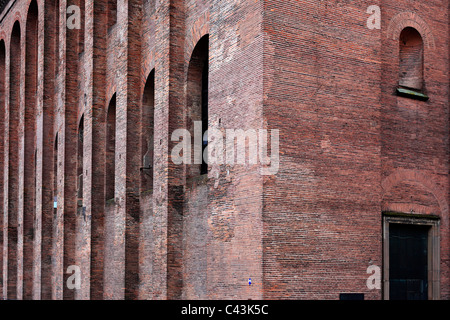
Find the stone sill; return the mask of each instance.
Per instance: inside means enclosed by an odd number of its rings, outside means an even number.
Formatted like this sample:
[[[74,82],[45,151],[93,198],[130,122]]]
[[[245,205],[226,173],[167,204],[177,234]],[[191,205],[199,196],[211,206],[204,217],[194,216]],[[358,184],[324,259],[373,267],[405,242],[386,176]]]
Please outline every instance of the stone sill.
[[[413,90],[405,88],[400,87],[396,89],[396,94],[399,96],[413,99],[423,101],[428,101],[429,99],[429,97],[423,93]]]

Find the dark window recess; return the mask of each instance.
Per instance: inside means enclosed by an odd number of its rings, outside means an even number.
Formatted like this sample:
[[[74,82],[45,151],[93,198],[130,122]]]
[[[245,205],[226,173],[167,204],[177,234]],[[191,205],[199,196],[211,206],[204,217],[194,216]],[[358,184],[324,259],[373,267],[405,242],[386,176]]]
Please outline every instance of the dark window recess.
[[[410,27],[406,27],[401,33],[399,41],[399,85],[396,91],[396,95],[400,96],[423,101],[427,101],[429,98],[424,92],[424,74],[423,70],[424,60],[424,49],[422,37],[418,31]]]
[[[203,68],[202,79],[202,99],[201,97],[202,104],[202,108],[201,112],[202,116],[202,153],[205,155],[201,158],[203,159],[201,167],[201,174],[207,174],[208,172],[207,156],[204,152],[208,145],[208,137],[204,135],[208,128],[208,95],[209,73],[209,60],[207,57],[205,64]]]
[[[53,197],[54,201],[53,202],[54,214],[56,217],[57,209],[57,200],[58,202],[57,196],[57,192],[58,188],[57,183],[57,172],[58,166],[57,162],[58,158],[58,136],[57,134],[54,145],[53,164]]]
[[[80,120],[78,132],[77,159],[77,202],[78,209],[79,211],[82,206],[83,202],[83,159],[84,159],[83,155],[84,151],[84,115],[83,115]]]
[[[142,102],[142,108],[141,113],[142,117],[141,132],[142,146],[141,144],[142,167],[140,168],[141,176],[141,191],[148,191],[153,189],[153,183],[154,139],[155,128],[154,127],[154,116],[155,94],[155,71],[153,70],[148,77],[145,85]]]
[[[340,300],[364,300],[364,294],[362,293],[341,293],[339,297]]]
[[[105,201],[114,199],[115,193],[115,162],[116,150],[115,146],[116,138],[116,95],[115,93],[111,99],[108,109],[106,120],[107,120],[106,127],[106,140],[105,145],[106,149],[105,164]]]
[[[188,112],[186,113],[187,127],[189,131],[194,138],[194,151],[193,158],[191,152],[191,160],[194,160],[194,164],[186,167],[186,176],[188,180],[201,175],[206,175],[208,171],[207,159],[204,155],[208,144],[207,129],[208,131],[208,118],[209,74],[209,35],[205,35],[198,42],[193,51],[189,64],[186,82],[186,104]],[[198,137],[201,133],[202,137]]]
[[[424,226],[397,224],[390,224],[389,229],[389,296],[391,300],[427,300],[428,294],[428,235],[429,227]]]

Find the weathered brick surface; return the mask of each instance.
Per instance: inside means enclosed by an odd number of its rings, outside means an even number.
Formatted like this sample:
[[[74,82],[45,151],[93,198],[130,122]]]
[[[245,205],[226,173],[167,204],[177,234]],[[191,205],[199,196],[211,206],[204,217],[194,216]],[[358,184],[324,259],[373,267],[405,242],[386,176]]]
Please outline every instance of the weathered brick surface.
[[[5,125],[4,121],[0,121],[0,182],[0,207],[4,202],[4,185],[3,181],[4,175],[4,169],[5,147],[4,145],[5,141],[4,137],[5,135]],[[1,267],[0,273],[1,277],[0,284],[0,299],[3,299],[4,295],[3,289],[4,278],[6,273],[2,272],[6,269],[6,265],[2,264],[8,260],[4,260],[4,241],[5,243],[4,234],[4,216],[2,212],[0,215],[0,269]],[[1,119],[5,119],[5,73],[2,71],[0,75],[0,115]],[[4,41],[0,41],[0,70],[5,70],[5,58],[6,54],[5,49],[5,45]]]
[[[264,52],[266,56],[264,117],[270,128],[280,128],[282,154],[279,175],[266,178],[264,186],[264,293],[268,298],[318,298],[337,299],[340,292],[361,292],[371,299],[380,299],[381,291],[368,291],[365,283],[367,267],[371,264],[382,266],[382,211],[392,211],[434,214],[441,216],[441,297],[448,299],[448,137],[448,27],[447,2],[369,1],[343,2],[338,1],[310,2],[299,5],[297,1],[267,1],[265,31],[267,38]],[[395,92],[399,79],[399,34],[407,25],[418,29],[425,42],[424,80],[426,91],[434,97],[426,102],[397,97]],[[370,5],[379,5],[382,10],[381,30],[367,28],[365,9]]]
[[[382,299],[382,291],[366,288],[368,265],[383,265],[382,211],[440,216],[440,293],[442,299],[450,299],[448,198],[449,194],[449,1],[411,1],[181,0],[11,0],[0,15],[0,250],[0,298],[19,299],[339,299],[339,293],[363,292],[366,299]],[[208,176],[199,176],[199,166],[175,165],[171,160],[173,130],[192,127],[192,121],[200,120],[202,58],[209,55],[209,124],[220,129],[278,129],[280,133],[280,171],[274,176],[260,176],[261,165],[210,165]],[[399,81],[400,35],[407,26],[416,29],[423,39],[423,89],[430,99],[424,102],[395,95]],[[67,28],[67,6],[79,5],[82,16],[81,30]],[[67,289],[67,268],[73,264],[81,268],[81,290]],[[370,4],[382,7],[381,29],[370,30],[366,25]],[[108,108],[115,95],[115,145],[107,141]],[[209,42],[198,56],[198,42],[207,35]]]

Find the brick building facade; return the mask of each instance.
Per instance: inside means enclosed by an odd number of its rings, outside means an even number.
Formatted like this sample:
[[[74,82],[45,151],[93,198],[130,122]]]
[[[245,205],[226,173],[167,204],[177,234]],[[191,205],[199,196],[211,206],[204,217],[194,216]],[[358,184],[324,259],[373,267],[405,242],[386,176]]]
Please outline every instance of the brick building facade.
[[[362,293],[365,299],[386,299],[395,294],[399,282],[410,283],[409,289],[398,289],[413,298],[420,293],[431,299],[450,299],[449,192],[449,47],[450,9],[449,0],[423,1],[399,0],[323,1],[273,0],[12,0],[0,2],[0,299],[339,299],[343,293]],[[178,165],[172,161],[172,151],[179,141],[172,134],[183,127],[193,134],[195,121],[222,129],[279,129],[279,171],[272,175],[260,175],[265,164],[209,165],[206,175],[202,164]],[[414,245],[407,261],[426,273],[422,280],[400,276],[395,244],[406,236]],[[70,266],[80,267],[81,289],[69,289]],[[380,28],[369,28],[370,6],[381,7]],[[381,284],[377,289],[367,285],[370,267],[379,267]]]

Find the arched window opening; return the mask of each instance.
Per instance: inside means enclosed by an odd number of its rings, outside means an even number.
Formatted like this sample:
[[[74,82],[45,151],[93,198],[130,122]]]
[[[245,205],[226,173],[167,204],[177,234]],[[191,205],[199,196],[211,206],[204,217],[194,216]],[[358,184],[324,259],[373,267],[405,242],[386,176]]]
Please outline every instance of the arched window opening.
[[[10,83],[9,92],[9,151],[8,180],[8,251],[7,255],[8,263],[8,268],[7,299],[17,299],[17,269],[18,217],[18,184],[19,170],[18,166],[19,158],[18,148],[19,124],[20,86],[21,76],[20,78],[21,62],[21,27],[18,21],[16,21],[11,34],[10,51],[10,72],[9,79]]]
[[[23,232],[23,264],[25,269],[32,269],[33,263],[33,237],[35,208],[36,156],[36,116],[37,98],[36,94],[37,90],[37,62],[38,14],[38,9],[37,2],[33,0],[30,4],[28,11],[26,23],[25,45],[25,97],[24,138],[24,149],[23,188],[20,192],[23,192],[23,220],[22,224]],[[28,300],[32,298],[33,279],[31,275],[28,273],[23,275],[23,298]]]
[[[209,60],[206,58],[203,66],[202,77],[202,100],[201,104],[202,124],[202,155],[203,153],[205,158],[206,156],[204,153],[208,145],[208,138],[206,132],[208,129],[208,95],[209,73]],[[204,158],[202,162],[200,174],[207,174],[208,170],[207,159]]]
[[[201,134],[202,132],[201,146],[194,143],[193,165],[188,168],[187,173],[188,178],[200,175],[207,174],[208,168],[205,150],[208,144],[206,132],[208,129],[208,110],[209,54],[209,36],[205,34],[199,41],[195,47],[189,65],[187,83],[187,107],[188,113],[187,126],[192,136],[196,136],[194,132],[198,130],[198,126],[201,125]]]
[[[77,150],[77,192],[78,208],[81,208],[83,205],[83,173],[84,175],[83,169],[84,147],[84,114],[81,118],[78,129]]]
[[[400,34],[399,65],[399,87],[414,90],[419,92],[423,90],[424,82],[423,72],[424,54],[424,49],[422,37],[416,29],[407,26]]]
[[[57,171],[58,165],[57,161],[58,157],[58,135],[56,135],[55,142],[54,141],[53,161],[53,201],[54,215],[56,216],[58,204],[58,200],[57,193],[58,189],[57,178]]]
[[[155,96],[155,72],[153,69],[148,78],[144,90],[142,104],[142,157],[141,180],[141,187],[142,191],[147,191],[153,189],[153,178],[154,144],[154,118]]]
[[[114,94],[110,101],[107,114],[106,137],[106,147],[105,186],[105,199],[106,201],[114,199],[115,185],[115,166],[116,126],[116,94]]]

